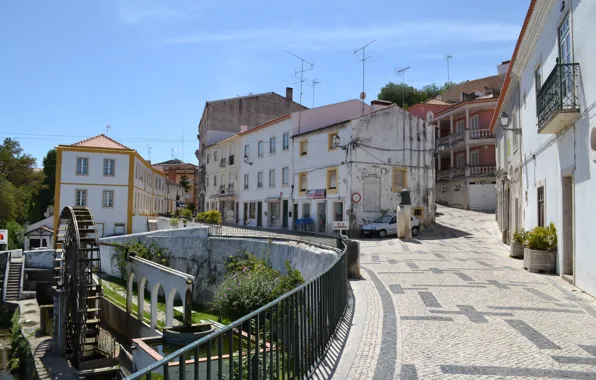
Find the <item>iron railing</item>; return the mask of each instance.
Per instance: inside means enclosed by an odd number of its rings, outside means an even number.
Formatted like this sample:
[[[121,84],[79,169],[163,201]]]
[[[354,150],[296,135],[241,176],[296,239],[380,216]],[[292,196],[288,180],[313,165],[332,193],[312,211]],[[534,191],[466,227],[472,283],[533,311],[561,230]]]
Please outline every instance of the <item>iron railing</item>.
[[[226,160],[225,158],[221,158],[219,166],[221,167],[225,167],[226,165]]]
[[[436,140],[436,148],[440,148],[442,146],[446,149],[450,148],[450,136],[446,136]]]
[[[456,132],[456,133],[451,135],[451,145],[452,147],[464,142],[465,140],[465,131],[460,131],[462,132]]]
[[[210,334],[182,348],[141,370],[131,375],[126,379],[151,379],[153,374],[159,374],[165,379],[260,379],[265,380],[307,378],[313,374],[329,348],[333,337],[346,309],[348,299],[347,292],[347,271],[345,249],[327,270],[316,277],[257,310]],[[212,233],[223,234],[225,226],[215,226]],[[190,362],[180,359],[189,354],[194,355],[195,360]],[[246,232],[251,230],[233,227],[235,237],[240,229]],[[204,359],[198,360],[201,352],[205,352]],[[228,343],[224,353],[224,341]],[[233,344],[239,338],[241,343]]]
[[[234,165],[234,155],[230,155],[228,158],[228,165]]]
[[[557,112],[562,111],[579,111],[579,103],[577,93],[577,82],[579,70],[579,63],[571,63],[563,64],[559,63],[557,58],[557,63],[552,71],[538,92],[537,97],[537,109],[538,129],[539,131],[544,127],[546,122]]]

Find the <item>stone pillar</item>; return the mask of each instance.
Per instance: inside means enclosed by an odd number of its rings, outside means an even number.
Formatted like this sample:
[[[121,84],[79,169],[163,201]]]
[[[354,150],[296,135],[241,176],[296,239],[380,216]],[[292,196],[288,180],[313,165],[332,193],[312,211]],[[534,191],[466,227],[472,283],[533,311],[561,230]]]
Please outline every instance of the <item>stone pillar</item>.
[[[398,232],[398,238],[412,239],[411,224],[411,205],[399,205],[397,212],[398,224],[397,228]]]
[[[454,130],[453,115],[450,115],[450,134],[454,134],[455,131]]]
[[[468,145],[466,141],[466,166],[469,166],[470,164],[470,154],[469,143]],[[467,134],[467,131],[466,132]]]
[[[52,348],[53,346],[53,353],[59,356],[65,356],[66,330],[66,311],[67,291],[63,289],[57,289],[54,294],[54,331]]]
[[[348,278],[357,279],[361,279],[359,257],[359,252],[360,248],[359,246],[359,242],[350,240],[343,240],[346,245],[346,250],[347,268]]]
[[[452,149],[450,152],[450,168],[454,168],[455,167],[454,160],[454,152]]]

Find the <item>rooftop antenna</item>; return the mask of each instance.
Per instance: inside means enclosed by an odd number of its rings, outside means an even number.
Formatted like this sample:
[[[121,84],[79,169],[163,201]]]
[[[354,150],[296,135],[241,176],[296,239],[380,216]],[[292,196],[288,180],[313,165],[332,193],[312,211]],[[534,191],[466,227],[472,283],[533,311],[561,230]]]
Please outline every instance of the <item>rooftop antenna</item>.
[[[447,67],[448,81],[447,81],[449,84],[450,80],[450,74],[449,61],[454,58],[449,52],[447,55],[446,53],[445,59],[447,63]]]
[[[182,161],[184,161],[184,134],[182,130],[181,135],[181,151]]]
[[[396,69],[395,74],[396,75],[401,75],[402,77],[402,88],[405,83],[405,72],[410,68],[408,65],[408,67],[401,69]],[[402,89],[402,105],[401,104],[402,109],[403,109],[405,102],[405,91],[403,91],[405,89]]]
[[[148,161],[151,162],[151,149],[152,149],[150,145],[146,145],[148,152]]]
[[[174,159],[174,148],[171,148],[171,159]]]
[[[317,81],[316,77],[315,79],[312,80],[311,83],[313,90],[313,99],[312,97],[313,106],[311,107],[315,108],[315,87],[317,84],[321,84],[321,82]]]
[[[106,136],[108,136],[109,132],[109,130],[111,127],[112,126],[108,125],[106,127]]]
[[[300,105],[302,106],[303,84],[305,80],[303,76],[304,71],[309,71],[314,69],[314,63],[311,63],[300,57],[288,51],[285,51],[289,54],[297,58],[301,61],[301,69],[299,70],[295,70],[295,75],[296,77],[299,72],[300,74],[300,81],[296,83],[300,83]],[[299,112],[298,133],[300,133],[301,117],[301,113],[302,107],[300,107]],[[310,67],[306,69],[304,67],[304,63],[306,63],[311,66]]]
[[[362,57],[358,62],[358,63],[362,62],[362,91],[360,95],[360,98],[363,104],[362,105],[362,114],[366,113],[365,112],[365,105],[364,101],[366,97],[365,88],[365,61],[372,57],[370,56],[367,57],[365,52],[367,47],[376,41],[374,40],[367,44],[355,50],[354,51],[354,55],[358,55],[358,52],[362,51]]]

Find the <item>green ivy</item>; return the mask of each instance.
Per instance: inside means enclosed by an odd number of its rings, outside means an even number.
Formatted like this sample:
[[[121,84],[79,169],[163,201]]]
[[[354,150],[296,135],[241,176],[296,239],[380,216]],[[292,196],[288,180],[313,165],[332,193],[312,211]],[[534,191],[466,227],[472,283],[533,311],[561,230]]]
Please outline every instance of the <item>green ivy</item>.
[[[20,313],[17,308],[11,320],[10,336],[11,340],[10,355],[10,368],[11,372],[19,372],[24,373],[27,371],[31,371],[34,367],[34,363],[29,342],[23,333],[19,318],[20,320]]]
[[[154,242],[148,244],[144,244],[136,240],[134,240],[126,244],[116,246],[116,254],[111,257],[111,264],[117,266],[119,270],[122,279],[127,279],[127,258],[129,254],[133,254],[137,257],[152,261],[152,262],[169,267],[171,260],[171,255],[167,249],[161,247]]]

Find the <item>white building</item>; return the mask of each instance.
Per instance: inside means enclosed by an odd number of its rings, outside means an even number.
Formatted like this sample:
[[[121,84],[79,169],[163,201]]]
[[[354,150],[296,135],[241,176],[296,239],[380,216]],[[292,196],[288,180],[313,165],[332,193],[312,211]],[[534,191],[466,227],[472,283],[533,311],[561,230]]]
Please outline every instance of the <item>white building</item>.
[[[498,132],[497,154],[503,162],[500,166],[508,168],[507,175],[515,174],[515,150],[521,151],[521,190],[518,197],[512,199],[522,205],[519,210],[510,200],[504,208],[512,209],[524,223],[511,223],[505,227],[511,231],[521,225],[527,229],[553,222],[558,232],[557,272],[591,295],[596,296],[596,261],[592,250],[596,243],[592,221],[596,208],[593,195],[596,191],[596,132],[594,126],[594,105],[596,101],[596,52],[593,41],[596,33],[589,27],[596,17],[596,2],[588,0],[575,1],[533,0],[512,58],[504,87],[507,101],[499,102],[492,126],[497,132],[501,127],[498,114],[507,113],[508,128],[521,129],[521,135]]]
[[[241,151],[240,137],[236,134],[225,139],[205,147],[205,161],[204,166],[205,176],[204,181],[205,197],[205,210],[217,209],[221,212],[223,221],[227,223],[236,223],[239,221],[238,208],[239,201],[237,199],[240,189],[235,185],[239,178]]]
[[[38,248],[53,247],[53,228],[54,218],[52,214],[44,219],[28,226],[26,232],[24,236],[24,251],[31,250]]]
[[[61,209],[66,206],[88,206],[91,210],[100,236],[107,236],[148,231],[147,217],[167,212],[168,208],[165,174],[155,169],[135,151],[102,134],[71,145],[61,145],[57,147],[57,163],[54,226],[56,232]]]

